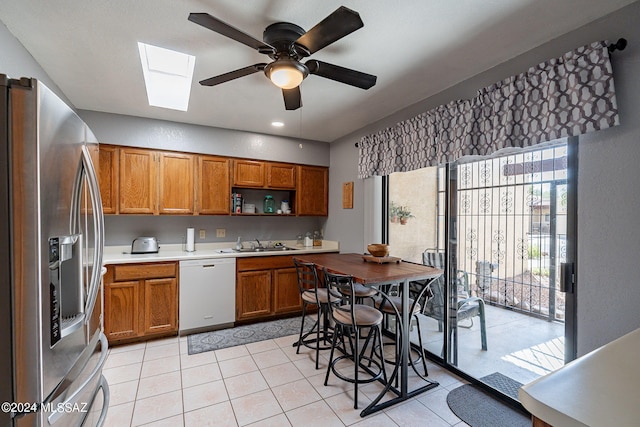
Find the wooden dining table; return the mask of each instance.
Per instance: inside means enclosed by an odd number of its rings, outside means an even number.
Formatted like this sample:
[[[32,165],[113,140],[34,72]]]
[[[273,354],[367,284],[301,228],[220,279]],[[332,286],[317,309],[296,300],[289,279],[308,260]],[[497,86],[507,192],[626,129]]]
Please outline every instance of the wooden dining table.
[[[418,264],[403,261],[386,263],[366,262],[364,255],[353,253],[325,253],[321,254],[304,254],[295,257],[303,262],[312,263],[333,273],[349,275],[353,277],[355,281],[366,286],[397,284],[401,286],[402,306],[401,314],[402,332],[400,358],[395,362],[399,364],[399,370],[394,368],[394,374],[388,378],[384,388],[379,395],[361,412],[361,416],[365,416],[411,398],[437,386],[437,382],[425,379],[426,385],[413,390],[408,390],[409,365],[410,361],[409,354],[410,349],[409,332],[410,319],[409,308],[409,283],[413,281],[434,279],[443,274],[443,270]],[[398,397],[378,403],[390,389]],[[399,374],[399,388],[391,386]]]

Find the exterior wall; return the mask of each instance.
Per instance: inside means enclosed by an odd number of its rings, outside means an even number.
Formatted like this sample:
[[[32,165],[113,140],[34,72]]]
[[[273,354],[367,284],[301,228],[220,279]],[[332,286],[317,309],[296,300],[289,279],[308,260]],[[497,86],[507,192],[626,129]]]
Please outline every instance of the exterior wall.
[[[395,205],[402,206],[410,210],[413,217],[408,219],[405,224],[401,223],[399,218],[395,220],[392,216],[389,226],[389,234],[390,254],[411,261],[421,263],[423,250],[437,247],[437,167],[432,167],[409,172],[393,174],[390,177],[390,191],[389,198]]]
[[[637,225],[637,213],[640,209],[637,184],[640,180],[640,169],[637,164],[640,154],[640,79],[640,25],[640,2],[636,2],[610,15],[569,33],[429,98],[336,141],[331,144],[331,180],[338,173],[342,179],[347,173],[355,181],[355,197],[361,204],[365,199],[366,182],[374,179],[357,180],[357,149],[353,146],[363,136],[377,131],[452,100],[473,97],[478,89],[517,73],[550,58],[559,56],[576,47],[601,39],[615,40],[624,36],[630,43],[625,51],[612,53],[612,59],[621,119],[621,126],[580,137],[578,188],[577,331],[578,355],[582,355],[631,331],[640,327],[640,316],[636,313],[640,302],[637,264],[640,251],[640,229]],[[334,240],[359,242],[368,240],[375,226],[363,227],[361,219],[346,214],[338,209],[332,209],[326,226],[325,238]],[[339,192],[330,193],[330,206],[339,203]],[[375,212],[379,207],[370,204],[362,209]]]

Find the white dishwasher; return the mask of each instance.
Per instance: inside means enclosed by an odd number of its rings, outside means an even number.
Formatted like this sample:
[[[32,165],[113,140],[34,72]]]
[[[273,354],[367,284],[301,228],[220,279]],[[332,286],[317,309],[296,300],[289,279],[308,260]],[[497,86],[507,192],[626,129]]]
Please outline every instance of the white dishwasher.
[[[179,329],[181,336],[184,332],[191,331],[213,329],[217,326],[228,326],[235,321],[235,287],[236,261],[234,257],[228,258],[213,258],[194,260],[180,261]]]

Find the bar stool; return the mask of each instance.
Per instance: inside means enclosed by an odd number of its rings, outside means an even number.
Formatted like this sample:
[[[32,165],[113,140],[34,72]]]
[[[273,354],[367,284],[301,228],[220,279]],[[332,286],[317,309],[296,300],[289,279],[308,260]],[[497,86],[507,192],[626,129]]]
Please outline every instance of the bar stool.
[[[340,294],[336,292],[332,292],[327,286],[323,288],[319,286],[319,280],[316,265],[312,263],[304,263],[293,257],[293,261],[296,269],[298,286],[302,301],[302,318],[299,337],[298,341],[293,345],[297,347],[296,353],[299,354],[301,344],[316,351],[316,369],[319,369],[319,350],[326,350],[331,348],[328,341],[332,335],[329,329],[329,313],[331,310],[331,305],[338,304],[341,300]],[[318,307],[317,317],[311,329],[305,333],[304,328],[305,320],[307,316],[307,309],[309,305],[314,305]],[[315,333],[315,339],[306,339],[311,335]]]
[[[353,290],[355,297],[355,302],[359,304],[363,304],[365,299],[370,298],[375,304],[375,297],[378,293],[377,290],[359,283],[354,283]],[[343,289],[342,292],[344,296],[351,297],[351,289]]]
[[[421,362],[424,370],[424,377],[428,377],[428,372],[426,362],[426,355],[422,339],[419,320],[416,315],[420,313],[422,308],[420,301],[424,299],[425,303],[434,296],[426,283],[415,282],[411,282],[412,289],[409,291],[415,298],[408,298],[410,319],[416,319],[418,342],[420,348],[418,359],[413,360],[410,350],[409,355],[409,363],[418,375],[423,376],[416,370],[416,363]],[[403,310],[402,301],[402,296],[392,296],[385,299],[376,298],[375,307],[381,311],[384,315],[395,317],[396,331],[396,360],[390,360],[384,359],[386,363],[396,364],[396,362],[400,356],[397,349],[401,347],[401,339],[402,335],[398,333],[398,324],[400,324],[402,319],[400,314]],[[402,325],[405,327],[410,327],[410,325]],[[421,287],[416,289],[417,285]]]
[[[358,384],[374,382],[382,377],[387,382],[383,359],[382,326],[383,317],[382,313],[373,307],[367,305],[355,303],[352,296],[357,296],[352,276],[331,273],[323,269],[326,287],[341,293],[343,297],[342,303],[334,307],[331,311],[332,318],[335,323],[335,327],[324,385],[326,386],[331,372],[340,379],[354,384],[354,409],[358,409]],[[352,378],[340,372],[336,366],[340,360],[349,359],[354,362],[354,371]],[[342,349],[343,355],[334,358],[334,353],[340,338],[342,342]],[[363,329],[369,329],[364,343],[360,349],[361,334]],[[359,371],[361,368],[368,374],[367,378],[362,378]],[[345,337],[349,340],[351,353],[348,352],[345,343]],[[371,347],[371,352],[369,356],[365,356],[369,343]],[[375,372],[370,368],[375,365]],[[380,352],[375,354],[376,347]],[[374,294],[379,293],[374,288]],[[378,356],[378,361],[373,357]]]

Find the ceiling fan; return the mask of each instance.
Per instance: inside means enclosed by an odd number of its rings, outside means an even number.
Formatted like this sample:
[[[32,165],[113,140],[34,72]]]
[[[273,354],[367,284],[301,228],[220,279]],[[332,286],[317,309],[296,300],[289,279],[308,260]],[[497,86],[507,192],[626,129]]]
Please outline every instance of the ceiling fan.
[[[263,34],[263,41],[258,40],[236,28],[206,13],[190,13],[188,20],[255,49],[260,53],[268,55],[273,61],[269,63],[258,63],[200,81],[200,85],[213,86],[261,71],[277,86],[282,88],[286,110],[296,110],[302,106],[300,84],[310,73],[316,75],[367,90],[376,84],[376,76],[336,65],[316,60],[309,60],[304,63],[300,61],[316,52],[364,26],[358,13],[343,6],[335,11],[307,32],[297,25],[286,22],[277,22],[266,27]]]

